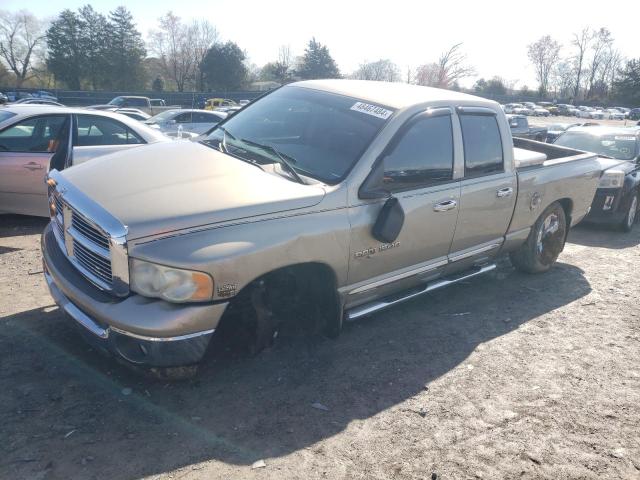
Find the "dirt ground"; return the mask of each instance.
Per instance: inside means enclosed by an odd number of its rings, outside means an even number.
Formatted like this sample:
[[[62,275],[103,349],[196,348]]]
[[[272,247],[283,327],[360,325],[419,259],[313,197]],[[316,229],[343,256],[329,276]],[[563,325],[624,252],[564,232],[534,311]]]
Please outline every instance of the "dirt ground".
[[[629,235],[591,227],[575,228],[557,266],[547,274],[532,276],[516,273],[505,260],[496,272],[423,297],[348,326],[339,340],[289,338],[253,359],[210,354],[196,379],[174,384],[142,378],[90,350],[72,325],[52,303],[43,281],[38,241],[45,220],[17,216],[0,217],[0,479],[9,479],[413,479],[640,479],[640,275],[640,225]]]

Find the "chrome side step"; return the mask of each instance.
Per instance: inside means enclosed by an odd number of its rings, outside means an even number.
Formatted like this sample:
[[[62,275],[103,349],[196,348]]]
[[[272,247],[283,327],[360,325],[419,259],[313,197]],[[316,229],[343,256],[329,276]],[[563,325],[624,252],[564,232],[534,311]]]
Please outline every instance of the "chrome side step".
[[[496,268],[496,264],[489,264],[463,272],[459,275],[434,281],[416,289],[414,289],[391,296],[381,300],[377,300],[351,309],[346,312],[346,320],[350,322],[359,318],[379,311],[410,299],[418,296],[456,283],[491,271]]]

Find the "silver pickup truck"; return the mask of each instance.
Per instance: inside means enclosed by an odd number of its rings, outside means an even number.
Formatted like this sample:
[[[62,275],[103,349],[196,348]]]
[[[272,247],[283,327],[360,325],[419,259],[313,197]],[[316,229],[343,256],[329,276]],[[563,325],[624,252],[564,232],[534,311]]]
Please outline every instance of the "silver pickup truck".
[[[215,332],[242,329],[253,352],[269,344],[285,322],[302,322],[333,337],[340,332],[343,320],[354,320],[429,291],[495,269],[495,257],[508,252],[516,269],[534,273],[547,271],[562,251],[568,230],[588,213],[602,169],[593,154],[511,137],[509,125],[498,103],[469,95],[411,85],[341,80],[296,82],[268,94],[225,121],[198,142],[180,142],[151,145],[98,159],[61,172],[51,171],[48,180],[52,220],[42,236],[45,276],[54,300],[74,319],[89,342],[129,363],[155,368],[197,364]]]

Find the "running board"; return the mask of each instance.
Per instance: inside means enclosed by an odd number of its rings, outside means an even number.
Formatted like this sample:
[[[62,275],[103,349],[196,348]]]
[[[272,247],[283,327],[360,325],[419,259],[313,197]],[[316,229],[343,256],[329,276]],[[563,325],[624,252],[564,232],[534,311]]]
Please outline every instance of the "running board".
[[[355,320],[361,317],[369,315],[384,309],[418,296],[459,282],[491,271],[496,268],[496,264],[489,264],[466,271],[459,275],[438,280],[419,288],[418,290],[414,289],[391,296],[381,300],[377,300],[351,309],[346,312],[346,320],[351,321]]]

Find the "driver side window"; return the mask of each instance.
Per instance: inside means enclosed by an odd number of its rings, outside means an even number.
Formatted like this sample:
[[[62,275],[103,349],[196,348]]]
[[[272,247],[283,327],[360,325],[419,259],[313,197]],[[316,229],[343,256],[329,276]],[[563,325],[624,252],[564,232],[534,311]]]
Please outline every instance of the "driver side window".
[[[0,132],[0,150],[15,152],[39,152],[44,153],[53,151],[52,142],[57,139],[65,120],[65,115],[48,115],[29,118],[11,126]]]
[[[395,144],[392,150],[384,158],[384,171],[383,184],[389,191],[419,188],[448,181],[453,178],[453,135],[450,115],[441,115],[433,117],[425,117],[415,121]]]

